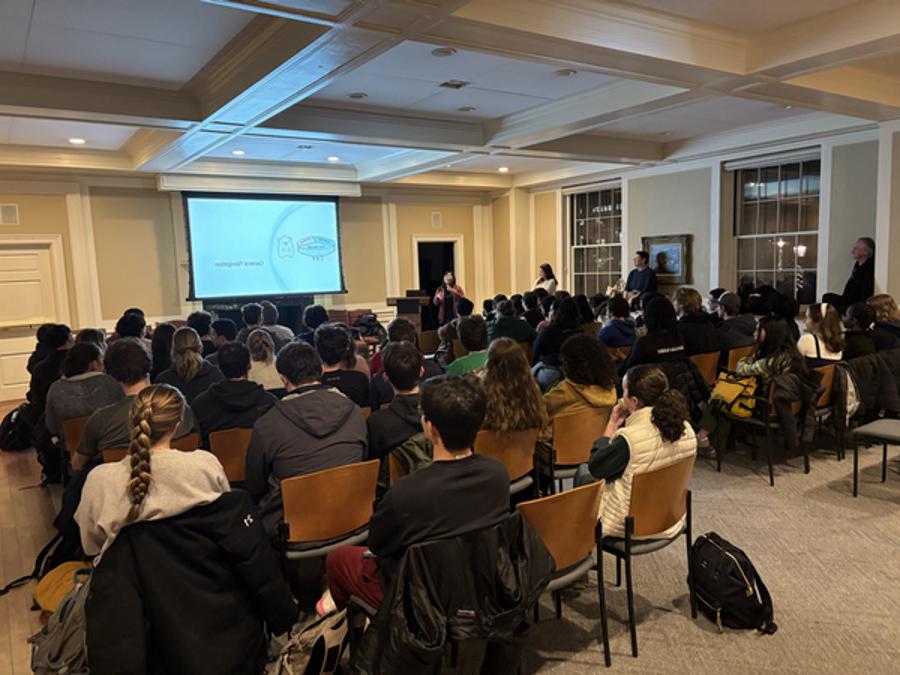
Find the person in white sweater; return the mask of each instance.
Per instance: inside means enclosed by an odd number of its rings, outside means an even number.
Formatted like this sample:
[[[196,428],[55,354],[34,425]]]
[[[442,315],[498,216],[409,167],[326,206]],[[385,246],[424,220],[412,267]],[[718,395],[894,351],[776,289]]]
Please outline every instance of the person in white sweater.
[[[547,291],[548,295],[555,295],[558,287],[558,283],[551,266],[549,263],[544,263],[540,265],[538,270],[539,276],[534,282],[533,289],[541,288]]]

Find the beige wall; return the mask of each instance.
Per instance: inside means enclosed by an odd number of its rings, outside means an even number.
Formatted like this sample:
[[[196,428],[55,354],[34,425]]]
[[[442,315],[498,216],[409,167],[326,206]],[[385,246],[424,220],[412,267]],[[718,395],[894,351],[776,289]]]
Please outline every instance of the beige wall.
[[[509,196],[504,196],[492,201],[492,225],[493,243],[494,289],[488,292],[512,294],[510,255],[510,237]]]
[[[560,215],[557,210],[557,192],[550,192],[538,193],[534,195],[534,225],[536,265],[549,262],[557,275],[562,271],[557,269],[557,241],[562,235],[559,225]]]
[[[177,284],[177,267],[170,195],[148,189],[98,188],[90,189],[90,199],[102,317],[105,321],[115,319],[129,306],[139,306],[150,316],[179,315],[181,307]]]
[[[0,226],[0,234],[31,235],[61,235],[63,244],[69,311],[73,328],[79,326],[80,318],[77,312],[74,275],[70,236],[65,195],[0,194],[0,203],[9,204],[17,204],[19,208],[19,226]]]
[[[384,242],[384,232],[382,220],[382,206],[380,200],[349,199],[341,199],[339,203],[341,249],[344,279],[347,293],[342,295],[331,295],[333,304],[384,304],[387,295],[385,275]]]
[[[536,276],[531,264],[530,195],[525,190],[515,189],[513,193],[514,205],[513,213],[514,217],[513,227],[515,228],[513,242],[515,249],[515,275],[513,293],[518,293],[530,289]]]
[[[417,288],[419,284],[414,272],[413,263],[413,235],[427,236],[433,241],[438,241],[444,236],[449,240],[462,234],[464,247],[465,268],[463,273],[457,260],[457,278],[469,295],[474,292],[475,276],[476,272],[474,264],[474,214],[472,205],[406,204],[397,204],[397,244],[401,294],[407,289]],[[439,229],[432,226],[432,215],[435,211],[441,213],[442,225]]]
[[[693,235],[691,257],[691,286],[696,287],[704,296],[709,289],[710,254],[710,218],[711,178],[710,169],[698,169],[630,180],[628,184],[628,251],[639,250],[642,236],[655,236],[689,234]],[[670,290],[674,287],[667,287],[663,290]]]

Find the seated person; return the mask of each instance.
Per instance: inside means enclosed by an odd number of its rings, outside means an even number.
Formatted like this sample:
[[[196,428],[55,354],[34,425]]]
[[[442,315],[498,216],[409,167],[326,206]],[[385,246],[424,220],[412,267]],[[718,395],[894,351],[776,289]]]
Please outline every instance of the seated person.
[[[203,311],[196,311],[188,315],[186,322],[187,327],[193,328],[199,336],[203,345],[202,354],[204,359],[216,352],[216,346],[211,334],[212,316],[209,312]]]
[[[211,325],[210,334],[212,340],[217,350],[226,344],[235,341],[238,329],[234,321],[230,319],[225,318],[213,321]],[[218,358],[215,352],[205,358],[209,363],[218,367]],[[154,338],[156,332],[154,330]]]
[[[303,325],[297,334],[295,339],[306,342],[312,346],[314,342],[314,331],[321,325],[329,321],[329,316],[327,311],[322,305],[314,304],[304,308],[303,317]]]
[[[61,437],[63,431],[62,426],[64,421],[73,418],[88,416],[98,409],[116,403],[125,397],[122,388],[118,382],[103,371],[103,357],[99,348],[93,343],[77,343],[66,352],[62,365],[62,378],[52,384],[48,392],[45,413],[45,426],[52,436]]]
[[[293,340],[295,336],[293,331],[288,327],[278,323],[279,317],[279,312],[277,306],[268,300],[264,300],[260,304],[262,308],[261,321],[261,327],[270,332],[276,345],[276,351]]]
[[[458,325],[459,338],[464,348],[468,350],[468,354],[454,359],[447,369],[447,374],[458,375],[464,375],[470,373],[480,377],[487,357],[487,326],[482,318],[469,316],[461,318]]]
[[[368,442],[367,459],[383,459],[391,451],[417,433],[422,432],[421,415],[419,408],[420,381],[424,374],[423,358],[416,346],[406,341],[388,342],[382,351],[384,371],[376,377],[386,378],[395,395],[387,407],[373,413],[367,418]]]
[[[629,304],[625,298],[617,295],[611,298],[608,303],[608,308],[610,319],[600,330],[597,334],[597,339],[602,342],[608,347],[631,347],[636,340],[635,323],[631,318]]]
[[[61,376],[62,365],[69,349],[74,345],[74,338],[69,327],[63,324],[55,324],[45,333],[46,356],[36,364],[32,372],[27,397],[31,404],[30,416],[36,421],[44,413],[50,388]]]
[[[280,486],[281,480],[361,461],[365,454],[367,442],[365,418],[358,406],[336,389],[321,382],[322,362],[316,350],[306,342],[292,342],[277,355],[276,368],[288,394],[255,422],[247,455],[246,488],[258,506],[267,534],[274,537],[283,518],[283,512]]]
[[[538,296],[534,291],[528,291],[523,294],[522,302],[525,310],[522,315],[522,318],[527,321],[530,326],[535,330],[544,318],[544,316],[538,307],[539,303]]]
[[[515,308],[511,300],[504,300],[497,307],[497,318],[487,326],[488,344],[502,337],[510,338],[516,342],[533,342],[536,336],[535,332],[528,322],[518,317],[515,312]]]
[[[102,357],[107,347],[107,342],[105,329],[85,328],[77,332],[75,344],[88,343],[96,345],[100,349],[101,355],[101,364],[102,362]]]
[[[246,344],[250,333],[257,329],[261,329],[262,325],[262,306],[258,303],[253,302],[245,304],[241,308],[241,318],[244,325],[237,333],[236,340]]]
[[[877,350],[900,348],[900,310],[892,296],[888,294],[879,294],[870,298],[867,303],[873,310],[875,314],[875,323],[873,333],[873,338]]]
[[[678,328],[683,342],[686,355],[690,356],[720,351],[720,341],[719,336],[709,317],[702,308],[702,297],[695,289],[683,287],[676,291],[673,304],[678,318]]]
[[[750,346],[755,344],[756,321],[752,314],[740,314],[741,302],[740,297],[733,293],[725,292],[718,298],[717,307],[721,321],[717,330],[719,341],[719,347],[722,352],[721,363],[727,366],[729,350]]]
[[[75,519],[79,525],[83,549],[88,556],[97,556],[89,600],[85,608],[86,638],[93,672],[261,673],[266,660],[267,628],[276,633],[289,630],[298,613],[273,552],[244,492],[231,493],[222,466],[211,453],[173,451],[170,444],[186,405],[181,393],[168,385],[153,385],[143,390],[131,403],[127,421],[133,431],[129,458],[97,467],[87,478]],[[189,631],[172,617],[191,617]]]
[[[217,368],[204,360],[202,356],[203,347],[199,336],[194,329],[187,327],[177,329],[173,337],[172,350],[173,361],[171,367],[158,375],[157,384],[168,384],[180,390],[190,405],[197,396],[207,390],[209,386],[224,379],[222,372]]]
[[[845,361],[875,353],[876,349],[873,334],[872,327],[875,322],[875,313],[865,302],[857,302],[850,305],[845,312],[843,317],[845,345],[843,355]]]
[[[474,310],[474,305],[468,298],[460,298],[458,303],[457,312],[457,316],[437,329],[439,340],[439,345],[435,353],[435,359],[441,367],[446,367],[454,359],[453,346],[453,341],[459,339],[458,328],[461,318],[471,316]],[[491,309],[489,318],[485,318],[486,322],[493,320],[493,310]],[[493,309],[493,300],[485,301],[485,303],[490,302]]]
[[[588,464],[580,466],[576,478],[576,486],[599,480],[606,480],[602,492],[598,519],[602,520],[604,536],[625,537],[625,520],[630,510],[631,490],[634,476],[668,466],[684,458],[697,455],[697,439],[690,424],[687,403],[682,394],[670,387],[665,375],[660,369],[649,364],[631,368],[624,377],[622,401],[614,407],[603,436],[594,442]],[[683,519],[669,530],[651,535],[645,538],[668,538],[679,532],[684,526]]]
[[[143,342],[134,338],[120,338],[111,343],[104,357],[105,371],[120,384],[125,397],[117,403],[99,409],[89,417],[75,455],[71,458],[72,468],[77,471],[82,470],[104,450],[111,448],[126,448],[130,446],[132,426],[129,421],[129,409],[137,394],[150,385],[151,357]],[[195,431],[195,422],[191,409],[187,406],[173,437],[177,439]]]
[[[534,367],[533,372],[543,392],[547,391],[557,384],[562,376],[560,370],[560,352],[563,344],[567,338],[582,333],[581,326],[581,318],[576,302],[571,298],[558,299],[552,305],[550,322],[538,335],[534,343],[533,350]]]
[[[497,338],[489,347],[482,383],[487,400],[487,406],[482,428],[488,430],[511,432],[533,429],[543,432],[547,426],[547,417],[540,389],[531,373],[531,369],[522,347],[510,338]]]
[[[201,447],[210,449],[209,434],[216,431],[235,428],[252,428],[257,419],[274,405],[277,399],[257,383],[247,380],[250,369],[250,353],[247,347],[237,341],[224,344],[217,352],[219,367],[225,379],[210,386],[207,391],[197,396],[191,405],[201,436]]]
[[[314,333],[314,343],[323,365],[323,372],[320,381],[337,389],[359,406],[364,407],[369,406],[371,402],[370,398],[369,379],[366,375],[356,370],[347,370],[342,367],[348,352],[355,353],[355,345],[350,332],[344,325],[335,323],[326,323],[319,326]]]
[[[148,348],[151,348],[150,340],[147,337],[147,330],[146,321],[144,313],[136,308],[133,308],[126,311],[118,320],[115,327],[114,338],[116,339],[130,337],[142,340]]]
[[[36,365],[56,349],[56,347],[51,347],[48,339],[52,331],[53,327],[58,324],[46,323],[39,326],[36,332],[36,343],[33,351],[30,355],[26,367],[28,373],[32,374]]]
[[[171,368],[172,362],[172,344],[175,333],[177,329],[173,324],[167,322],[159,325],[155,328],[151,341],[151,353],[153,366],[150,374],[151,382],[155,383],[160,374]],[[210,358],[210,363],[213,363],[214,353]]]
[[[448,538],[491,527],[505,521],[509,512],[509,477],[505,466],[495,459],[473,453],[472,446],[485,414],[486,400],[480,384],[464,378],[448,375],[431,379],[422,384],[421,402],[423,430],[434,446],[434,463],[399,480],[385,495],[372,516],[369,527],[368,548],[374,556],[366,555],[366,547],[342,547],[330,552],[325,560],[329,590],[316,607],[320,613],[326,613],[334,606],[344,608],[351,595],[356,595],[375,607],[379,607],[390,583],[397,563],[411,545],[430,540]]]
[[[845,343],[840,315],[834,306],[823,303],[811,305],[806,309],[805,326],[809,332],[801,336],[797,344],[798,350],[810,363],[814,367],[843,359],[843,351]]]
[[[385,376],[383,364],[384,348],[373,356],[371,365],[372,375],[370,386],[371,394],[371,405],[374,411],[391,402],[394,396],[394,390]],[[397,317],[388,324],[387,331],[387,344],[406,342],[412,344],[418,349],[418,338],[415,327],[411,321],[402,317]],[[443,370],[439,362],[435,359],[425,357],[420,351],[423,361],[423,373],[420,380],[442,374]],[[459,317],[444,325],[439,331],[452,327],[455,336],[455,325]],[[460,309],[462,310],[465,302],[470,302],[466,299],[460,299]]]
[[[717,329],[721,326],[722,320],[720,312],[720,305],[719,300],[724,293],[728,292],[723,288],[715,288],[710,291],[707,298],[706,307],[712,323]]]
[[[576,335],[566,340],[561,351],[561,367],[564,378],[559,384],[544,395],[543,399],[549,420],[558,416],[576,413],[591,409],[612,408],[617,399],[617,378],[615,365],[604,345],[588,335]]]
[[[251,355],[251,369],[249,375],[250,380],[259,384],[269,391],[283,392],[283,385],[275,365],[275,356],[274,343],[270,334],[262,329],[258,329],[251,332],[247,340],[247,345]]]
[[[619,375],[623,377],[629,369],[637,365],[657,363],[664,361],[672,361],[685,358],[686,354],[674,307],[665,297],[656,297],[647,304],[644,311],[644,319],[647,330],[647,334],[637,339],[627,358],[619,368]]]
[[[626,282],[625,289],[626,299],[632,304],[637,300],[646,292],[657,292],[657,280],[655,272],[649,267],[650,256],[647,251],[640,250],[635,253],[633,260],[634,268],[629,273]]]

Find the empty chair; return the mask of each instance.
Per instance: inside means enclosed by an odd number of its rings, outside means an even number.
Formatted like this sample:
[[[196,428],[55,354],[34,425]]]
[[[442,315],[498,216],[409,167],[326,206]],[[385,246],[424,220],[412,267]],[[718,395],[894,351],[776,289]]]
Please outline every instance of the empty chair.
[[[551,421],[553,454],[548,461],[548,468],[552,488],[558,480],[574,477],[578,465],[588,461],[594,441],[602,435],[609,420],[610,408],[596,408],[575,413],[555,416]]]
[[[281,486],[284,514],[284,521],[280,528],[283,551],[288,559],[322,557],[335,548],[364,542],[368,535],[368,523],[372,515],[379,469],[379,460],[365,461],[281,480]]]
[[[507,431],[481,430],[477,435],[474,449],[476,453],[493,457],[504,464],[507,468],[510,478],[510,494],[516,494],[527,489],[535,483],[532,474],[535,468],[534,458],[538,429],[529,429],[520,431]]]
[[[756,349],[755,345],[749,345],[749,346],[733,348],[728,353],[728,358],[727,369],[730,371],[735,371],[738,363],[741,359],[752,356]]]
[[[74,418],[67,419],[62,422],[62,430],[65,443],[65,447],[71,457],[76,452],[78,445],[86,424],[90,416],[83,416]]]
[[[713,387],[716,381],[719,361],[722,353],[718,351],[692,355],[689,358],[697,367],[703,379],[709,385]]]
[[[226,476],[231,483],[237,483],[245,481],[246,460],[247,452],[252,432],[251,428],[234,428],[210,433],[210,450],[219,460],[225,471]]]
[[[426,355],[435,353],[440,345],[440,339],[436,330],[430,330],[419,333],[418,338],[420,351]]]

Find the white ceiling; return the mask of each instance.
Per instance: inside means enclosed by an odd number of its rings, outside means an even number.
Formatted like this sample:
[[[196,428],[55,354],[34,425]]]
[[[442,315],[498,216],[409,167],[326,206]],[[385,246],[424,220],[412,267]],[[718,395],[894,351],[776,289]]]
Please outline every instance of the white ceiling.
[[[312,141],[244,135],[229,141],[206,156],[217,158],[240,159],[246,161],[272,161],[276,162],[313,163],[352,165],[386,158],[394,154],[405,151],[397,148],[378,146],[336,143],[316,140]],[[330,156],[340,156],[340,163],[331,163],[326,160]],[[236,158],[232,150],[243,150],[245,154]],[[310,145],[311,149],[299,149],[299,145]]]
[[[883,75],[896,78],[900,78],[900,51],[880,57],[866,60],[858,62],[853,65],[876,71]]]
[[[508,176],[526,172],[543,171],[549,171],[572,166],[595,166],[596,163],[577,162],[538,158],[513,156],[481,155],[465,161],[453,163],[450,168],[443,167],[440,171],[475,173],[497,173],[500,167],[505,166],[509,169]]]
[[[254,14],[220,7],[195,0],[0,0],[0,70],[8,70],[132,84],[143,84],[176,89],[185,83],[245,25],[252,19]]]
[[[64,147],[74,149],[80,148],[98,150],[118,150],[138,128],[128,126],[31,118],[17,118],[0,116],[0,144],[29,145],[56,147]],[[88,142],[80,147],[69,143],[67,139],[76,137],[83,138]]]
[[[629,4],[702,22],[745,33],[760,33],[769,31],[791,23],[839,9],[854,4],[861,0],[626,0],[625,4]]]
[[[340,104],[344,107],[394,109],[451,119],[484,120],[509,114],[562,97],[616,82],[616,78],[585,71],[579,72],[571,77],[555,76],[558,67],[462,50],[451,56],[440,58],[432,55],[430,51],[440,46],[418,42],[405,42],[341,78],[308,100],[312,103]],[[467,81],[469,85],[459,90],[444,89],[437,85],[452,79]],[[365,101],[348,100],[349,93],[367,93]],[[458,111],[462,106],[474,106],[477,110],[467,113]]]

